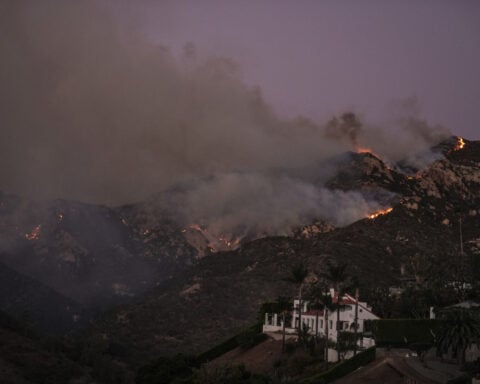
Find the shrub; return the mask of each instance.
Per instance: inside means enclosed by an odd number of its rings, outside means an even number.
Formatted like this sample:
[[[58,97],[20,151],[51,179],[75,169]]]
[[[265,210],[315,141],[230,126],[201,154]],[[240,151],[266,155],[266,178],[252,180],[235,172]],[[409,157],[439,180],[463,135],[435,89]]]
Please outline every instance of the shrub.
[[[373,336],[378,347],[408,347],[408,345],[418,343],[429,344],[433,344],[435,336],[439,332],[441,325],[441,321],[437,320],[423,319],[383,319],[381,320],[370,320],[365,322],[365,327],[367,332],[372,332]]]

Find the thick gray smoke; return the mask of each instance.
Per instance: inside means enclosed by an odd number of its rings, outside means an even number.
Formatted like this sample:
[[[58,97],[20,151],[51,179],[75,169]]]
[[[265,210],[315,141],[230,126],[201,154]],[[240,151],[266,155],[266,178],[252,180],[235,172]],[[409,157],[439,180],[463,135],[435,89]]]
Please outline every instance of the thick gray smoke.
[[[338,226],[342,226],[365,217],[367,213],[373,212],[381,208],[381,204],[374,199],[353,191],[330,190],[307,181],[285,175],[265,175],[254,173],[235,173],[222,174],[216,177],[196,181],[186,188],[173,194],[173,199],[169,199],[169,204],[175,208],[173,214],[180,214],[180,219],[184,225],[195,223],[215,234],[222,234],[230,238],[264,234],[289,234],[291,229],[319,218],[327,220]]]
[[[315,123],[303,117],[287,121],[279,119],[262,97],[260,88],[251,89],[242,82],[237,64],[232,60],[219,57],[205,58],[196,53],[194,45],[186,44],[183,57],[176,57],[165,47],[156,45],[115,19],[103,3],[88,1],[2,1],[0,10],[0,189],[38,197],[59,197],[97,203],[118,204],[141,200],[181,180],[216,175],[213,182],[199,185],[187,199],[189,204],[183,213],[202,217],[213,211],[212,221],[228,226],[237,219],[255,226],[266,218],[278,217],[271,225],[276,229],[321,212],[338,223],[346,223],[358,214],[350,210],[369,205],[355,194],[344,194],[339,205],[337,196],[333,205],[331,192],[293,178],[277,178],[269,170],[302,168],[310,164],[321,164],[325,158],[362,145],[394,161],[427,148],[438,140],[429,126],[414,119],[401,118],[398,130],[386,130],[360,123],[355,115],[348,114],[326,124]]]

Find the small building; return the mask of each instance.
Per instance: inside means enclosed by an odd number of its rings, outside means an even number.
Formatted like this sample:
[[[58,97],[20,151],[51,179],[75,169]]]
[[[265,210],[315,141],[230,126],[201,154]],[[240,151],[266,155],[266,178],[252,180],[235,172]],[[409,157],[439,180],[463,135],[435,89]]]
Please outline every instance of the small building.
[[[337,310],[317,309],[311,308],[310,302],[306,300],[302,301],[301,316],[303,327],[307,329],[310,335],[317,335],[323,339],[328,332],[328,340],[332,342],[337,342],[338,331],[345,332],[355,332],[355,323],[357,323],[357,330],[358,334],[362,334],[364,330],[364,324],[365,320],[380,319],[372,311],[371,307],[365,302],[357,300],[349,294],[346,294],[342,297],[339,317],[339,322],[337,325]],[[282,314],[266,313],[263,328],[263,332],[268,333],[279,333],[283,332]],[[293,309],[285,325],[285,333],[288,335],[294,335],[298,333],[300,313],[299,310],[299,300],[295,298]],[[374,342],[373,338],[362,335],[358,342],[358,348],[367,348],[373,346]],[[335,304],[338,299],[338,295],[331,288],[330,293]],[[329,356],[329,361],[334,361],[331,359]]]

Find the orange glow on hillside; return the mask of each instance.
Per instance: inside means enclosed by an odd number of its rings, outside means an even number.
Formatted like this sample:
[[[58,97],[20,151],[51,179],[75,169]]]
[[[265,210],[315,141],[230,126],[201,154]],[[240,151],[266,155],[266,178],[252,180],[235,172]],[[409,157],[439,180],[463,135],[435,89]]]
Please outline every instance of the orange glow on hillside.
[[[382,215],[384,215],[389,213],[394,210],[391,207],[383,210],[380,210],[374,213],[367,216],[370,219],[374,219]]]
[[[373,154],[373,151],[371,149],[367,148],[360,147],[356,149],[357,153],[368,153]]]
[[[38,239],[41,231],[41,225],[37,225],[37,226],[33,228],[33,230],[29,233],[27,233],[24,235],[26,239],[30,241]]]
[[[463,149],[465,145],[465,143],[462,137],[458,137],[457,139],[458,139],[457,143],[454,149],[456,151]]]
[[[361,154],[363,153],[367,153],[376,157],[379,159],[381,159],[381,156],[377,153],[375,153],[372,149],[364,147],[360,147],[356,148],[357,153]]]
[[[240,245],[241,237],[230,238],[230,237],[223,234],[217,235],[201,227],[200,225],[193,223],[188,226],[189,229],[200,232],[205,238],[208,243],[207,247],[213,252],[225,250],[236,249]],[[182,233],[187,232],[187,228],[183,228]]]

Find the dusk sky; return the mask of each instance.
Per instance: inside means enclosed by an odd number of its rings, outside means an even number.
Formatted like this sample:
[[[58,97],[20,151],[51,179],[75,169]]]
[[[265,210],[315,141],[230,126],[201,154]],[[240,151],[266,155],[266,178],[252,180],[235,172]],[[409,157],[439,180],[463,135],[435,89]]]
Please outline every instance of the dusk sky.
[[[416,97],[422,114],[430,123],[444,125],[454,133],[473,139],[479,139],[480,125],[480,2],[475,0],[427,1],[354,0],[292,1],[273,0],[221,1],[203,0],[199,1],[181,1],[145,2],[140,6],[136,0],[125,7],[130,15],[144,16],[143,25],[151,37],[178,53],[186,42],[193,42],[200,53],[224,55],[232,58],[239,63],[245,82],[260,86],[267,101],[273,105],[277,113],[289,116],[300,114],[316,119],[326,119],[333,113],[351,108],[368,116],[375,117],[387,113],[391,102]]]
[[[305,1],[257,0],[233,1],[21,0],[0,1],[0,189],[37,196],[60,197],[113,204],[139,200],[183,180],[240,172],[265,175],[275,169],[306,169],[344,152],[368,148],[391,164],[409,158],[418,168],[437,158],[425,155],[431,147],[453,134],[479,140],[480,75],[480,1],[373,1]],[[344,126],[328,126],[333,117],[352,111],[356,117]],[[277,181],[264,183],[274,191]]]

